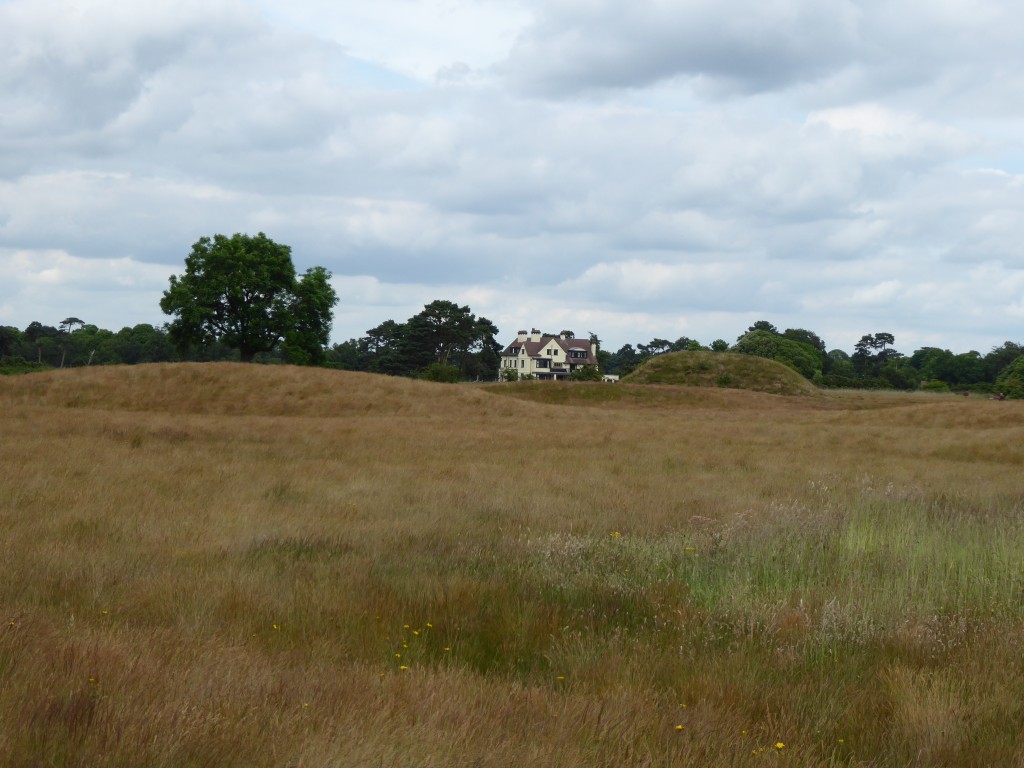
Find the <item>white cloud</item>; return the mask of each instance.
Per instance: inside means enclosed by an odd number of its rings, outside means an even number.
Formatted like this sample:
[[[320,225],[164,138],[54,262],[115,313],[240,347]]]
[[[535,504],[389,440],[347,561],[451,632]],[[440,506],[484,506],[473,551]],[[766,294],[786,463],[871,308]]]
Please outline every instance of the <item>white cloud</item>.
[[[24,328],[29,322],[25,317],[55,326],[63,317],[78,316],[87,323],[114,330],[140,323],[160,324],[166,320],[158,306],[162,293],[167,287],[171,270],[161,265],[146,264],[127,258],[88,259],[75,257],[61,250],[0,250],[0,284],[5,285],[3,301],[0,305],[0,323]]]
[[[437,297],[461,301],[513,333],[520,325],[593,330],[615,346],[660,337],[734,338],[756,319],[818,331],[830,344],[850,349],[860,334],[898,327],[908,342],[948,333],[944,346],[993,344],[1015,335],[1023,296],[1024,116],[1016,94],[1024,80],[1024,16],[998,0],[877,0],[585,3],[568,0],[384,0],[375,4],[315,0],[253,1],[10,0],[0,4],[0,247],[4,255],[0,320],[18,325],[69,313],[110,326],[163,320],[156,305],[169,273],[178,272],[192,242],[204,234],[261,231],[292,246],[299,269],[320,263],[333,271],[340,296],[335,337],[355,336],[389,318],[403,320]],[[101,303],[95,277],[119,298]]]

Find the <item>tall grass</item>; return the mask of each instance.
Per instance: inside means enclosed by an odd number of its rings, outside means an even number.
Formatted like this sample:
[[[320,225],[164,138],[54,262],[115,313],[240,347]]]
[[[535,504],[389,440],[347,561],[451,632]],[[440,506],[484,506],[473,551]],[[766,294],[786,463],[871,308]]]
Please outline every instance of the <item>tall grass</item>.
[[[1016,403],[865,393],[789,398],[739,391],[660,387],[636,395],[604,385],[462,387],[284,367],[179,365],[50,372],[0,382],[0,765],[585,766],[660,765],[1023,765],[1024,520],[1019,467],[1024,461],[1024,412]]]

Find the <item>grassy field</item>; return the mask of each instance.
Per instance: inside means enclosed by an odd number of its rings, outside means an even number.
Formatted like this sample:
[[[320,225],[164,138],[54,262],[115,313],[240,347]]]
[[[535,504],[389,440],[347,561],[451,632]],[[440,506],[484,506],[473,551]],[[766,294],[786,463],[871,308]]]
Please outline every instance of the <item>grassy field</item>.
[[[948,396],[842,392],[791,397],[718,388],[592,384],[443,385],[322,370],[213,364],[76,369],[0,379],[0,766],[1024,766],[1024,404]]]

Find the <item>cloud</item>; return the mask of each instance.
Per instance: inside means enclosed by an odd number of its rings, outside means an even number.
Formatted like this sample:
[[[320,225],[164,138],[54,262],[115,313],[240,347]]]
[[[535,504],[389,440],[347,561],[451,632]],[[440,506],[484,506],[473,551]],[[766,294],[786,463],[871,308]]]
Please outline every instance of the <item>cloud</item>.
[[[78,316],[87,323],[114,330],[140,323],[160,324],[166,320],[159,310],[159,300],[168,283],[170,271],[161,265],[146,264],[127,258],[88,259],[75,257],[61,250],[16,250],[0,249],[0,284],[4,285],[3,296],[0,300],[0,324],[12,324],[22,328],[28,325],[21,307],[31,307],[31,319],[55,326],[63,317]]]
[[[824,76],[849,62],[856,48],[860,13],[856,3],[845,0],[776,0],[772,2],[714,2],[710,0],[676,3],[663,0],[643,0],[625,4],[604,0],[584,3],[573,0],[556,0],[545,4],[539,18],[520,37],[503,68],[514,82],[529,90],[554,95],[609,88],[641,88],[672,77],[702,78],[713,83],[714,87],[743,92],[755,92],[787,87],[791,83]]]
[[[91,318],[115,315],[114,303],[95,304],[88,276],[136,280],[137,299],[117,293],[125,317],[108,325],[159,321],[158,295],[200,235],[261,231],[292,247],[298,268],[320,264],[333,271],[341,297],[334,335],[345,339],[389,319],[405,319],[435,297],[456,299],[512,331],[522,325],[593,330],[615,345],[677,335],[733,338],[756,319],[815,330],[840,347],[885,324],[914,340],[940,327],[954,339],[1003,339],[1019,314],[1024,228],[1024,120],[1015,94],[1024,80],[1019,13],[1000,1],[873,0],[591,3],[523,0],[384,0],[376,4],[223,0],[135,3],[118,0],[10,0],[0,4],[0,240],[8,282],[0,286],[0,312],[20,327],[45,312]],[[47,269],[62,293],[51,307],[38,285]]]
[[[670,79],[685,83],[694,92],[709,98],[798,90],[827,102],[840,96],[848,100],[863,100],[866,95],[893,94],[914,98],[913,89],[928,88],[932,109],[941,105],[933,99],[963,94],[968,81],[989,93],[1007,95],[1018,80],[1024,22],[1013,6],[999,0],[949,0],[940,4],[923,0],[732,0],[728,2],[649,0],[627,3],[551,0],[538,8],[536,20],[525,29],[498,70],[523,90],[551,97],[625,89],[642,89]],[[985,97],[974,105],[999,110],[999,99]],[[1003,77],[990,77],[998,69]]]

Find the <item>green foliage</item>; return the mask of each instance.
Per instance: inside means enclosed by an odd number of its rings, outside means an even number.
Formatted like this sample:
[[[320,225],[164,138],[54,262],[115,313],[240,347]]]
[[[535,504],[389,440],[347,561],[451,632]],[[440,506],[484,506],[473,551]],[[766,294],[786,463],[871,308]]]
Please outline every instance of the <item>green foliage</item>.
[[[203,237],[194,244],[182,276],[173,275],[160,303],[161,309],[175,318],[169,325],[170,337],[179,350],[220,342],[238,350],[242,361],[251,362],[256,354],[273,352],[284,341],[286,355],[295,362],[315,363],[321,360],[329,332],[331,309],[337,301],[326,270],[318,267],[308,271],[301,280],[297,280],[289,247],[274,242],[261,232],[255,237],[244,235]]]
[[[716,339],[711,343],[710,347],[711,351],[716,352],[726,352],[729,350],[729,346],[728,342],[723,339]]]
[[[475,316],[468,307],[444,300],[436,300],[424,306],[422,311],[404,323],[387,320],[366,332],[365,336],[334,347],[327,355],[328,363],[333,366],[393,375],[418,376],[433,363],[456,368],[460,379],[494,380],[498,374],[501,347],[496,340],[497,328],[488,318]]]
[[[1024,355],[1022,355],[1004,369],[996,380],[996,390],[1004,394],[1007,398],[1016,399],[1024,399]]]
[[[796,328],[798,329],[786,329],[781,335],[785,338],[805,344],[814,348],[823,353],[826,351],[826,346],[824,341],[814,332],[804,329]]]
[[[22,356],[4,356],[0,358],[0,375],[10,375],[30,373],[39,371],[48,370],[50,366],[34,362],[26,361]]]
[[[504,381],[510,382],[514,382],[519,380],[519,371],[514,368],[508,368],[502,370],[502,377]]]
[[[758,331],[763,331],[775,335],[779,335],[778,328],[768,321],[764,320],[759,320],[747,329],[747,333]]]
[[[0,358],[14,354],[20,340],[21,334],[17,328],[10,326],[0,326]]]
[[[1024,353],[1024,346],[1006,340],[1003,345],[994,348],[982,358],[986,373],[986,381],[995,382],[999,374]]]
[[[824,355],[817,349],[807,344],[789,339],[765,330],[753,330],[742,336],[733,348],[734,352],[776,360],[792,368],[806,378],[811,379],[822,373]]]
[[[325,349],[329,342],[333,308],[338,299],[330,283],[330,273],[322,267],[314,267],[307,270],[295,286],[291,321],[286,328],[282,349],[285,359],[290,363],[304,365],[323,365],[326,360]]]
[[[420,373],[419,378],[430,381],[449,383],[455,383],[461,380],[461,372],[457,367],[437,362],[432,362]]]
[[[602,381],[602,375],[596,365],[584,365],[571,373],[569,378],[574,381]]]

